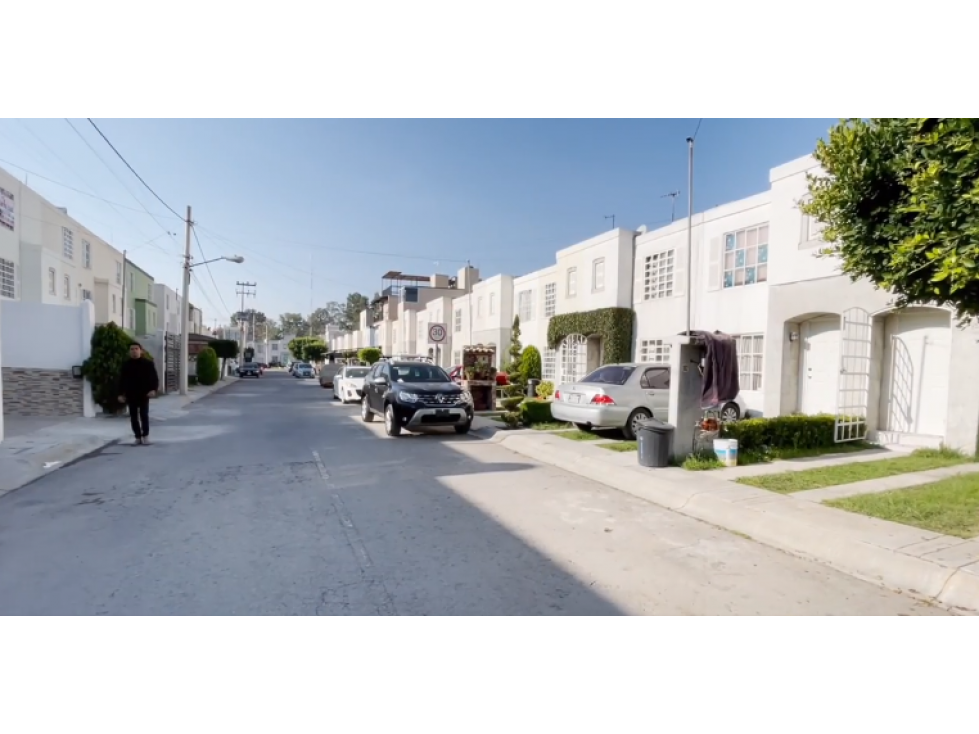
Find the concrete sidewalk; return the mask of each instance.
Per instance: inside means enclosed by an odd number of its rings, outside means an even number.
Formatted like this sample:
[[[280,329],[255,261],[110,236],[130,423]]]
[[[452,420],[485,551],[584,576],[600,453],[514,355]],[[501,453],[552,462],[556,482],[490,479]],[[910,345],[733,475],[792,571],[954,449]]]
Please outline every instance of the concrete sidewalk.
[[[859,578],[964,611],[979,612],[979,539],[965,540],[827,507],[810,499],[778,494],[732,482],[733,477],[712,476],[716,472],[690,472],[679,468],[647,469],[638,466],[635,453],[617,454],[585,442],[574,442],[548,433],[531,431],[500,431],[484,424],[477,433],[490,442],[677,512],[701,520],[787,552],[815,560]]]
[[[107,416],[101,414],[95,418],[73,418],[4,440],[0,444],[0,496],[24,486],[47,474],[118,441],[132,438],[127,415]],[[150,411],[151,423],[170,420],[182,415],[187,406],[237,382],[238,378],[227,378],[212,386],[193,386],[186,397],[175,394],[162,396],[152,401]]]

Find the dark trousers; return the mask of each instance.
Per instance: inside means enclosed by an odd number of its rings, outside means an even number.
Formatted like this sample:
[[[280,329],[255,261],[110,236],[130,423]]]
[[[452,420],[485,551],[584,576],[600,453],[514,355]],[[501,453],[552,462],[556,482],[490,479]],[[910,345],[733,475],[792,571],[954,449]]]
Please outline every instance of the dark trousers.
[[[149,397],[138,398],[129,396],[127,400],[132,429],[136,438],[148,437],[149,431]]]

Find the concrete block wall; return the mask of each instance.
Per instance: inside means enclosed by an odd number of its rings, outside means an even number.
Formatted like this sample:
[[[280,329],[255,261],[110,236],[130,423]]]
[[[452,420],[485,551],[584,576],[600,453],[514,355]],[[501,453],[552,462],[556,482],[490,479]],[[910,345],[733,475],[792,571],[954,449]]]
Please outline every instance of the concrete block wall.
[[[24,369],[5,367],[1,369],[4,388],[2,400],[3,411],[6,416],[31,417],[84,416],[84,380],[74,378],[70,370],[32,369]]]

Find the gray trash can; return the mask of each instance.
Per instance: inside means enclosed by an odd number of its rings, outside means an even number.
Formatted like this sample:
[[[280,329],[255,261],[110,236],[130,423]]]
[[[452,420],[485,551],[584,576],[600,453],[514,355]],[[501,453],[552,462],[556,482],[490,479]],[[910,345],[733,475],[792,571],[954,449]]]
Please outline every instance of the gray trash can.
[[[644,422],[637,431],[638,447],[638,460],[640,466],[651,468],[663,468],[669,466],[672,451],[674,434],[674,426],[655,419],[651,419]]]
[[[526,396],[530,398],[537,398],[536,389],[542,381],[538,379],[532,378],[528,380],[526,390]]]

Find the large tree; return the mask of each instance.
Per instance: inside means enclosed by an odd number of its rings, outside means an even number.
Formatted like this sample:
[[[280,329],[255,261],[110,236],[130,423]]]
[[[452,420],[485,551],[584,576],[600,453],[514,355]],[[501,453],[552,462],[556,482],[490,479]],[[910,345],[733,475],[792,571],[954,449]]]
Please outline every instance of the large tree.
[[[803,211],[826,225],[823,236],[829,245],[825,252],[840,257],[843,272],[855,280],[864,278],[896,295],[898,306],[937,303],[952,305],[963,319],[979,316],[979,118],[872,118],[844,120],[830,131],[827,141],[820,141],[814,154],[826,173],[810,178],[811,200],[802,204]]]
[[[280,315],[279,320],[280,327],[283,333],[287,335],[308,335],[308,323],[301,313],[294,313],[288,312]]]
[[[326,303],[323,307],[317,309],[308,317],[307,321],[312,330],[312,336],[323,336],[328,326],[339,327],[343,313],[343,306],[334,300]]]
[[[360,321],[360,313],[368,308],[369,300],[365,295],[358,292],[354,292],[347,295],[338,326],[339,328],[345,331],[354,331],[358,329]]]

